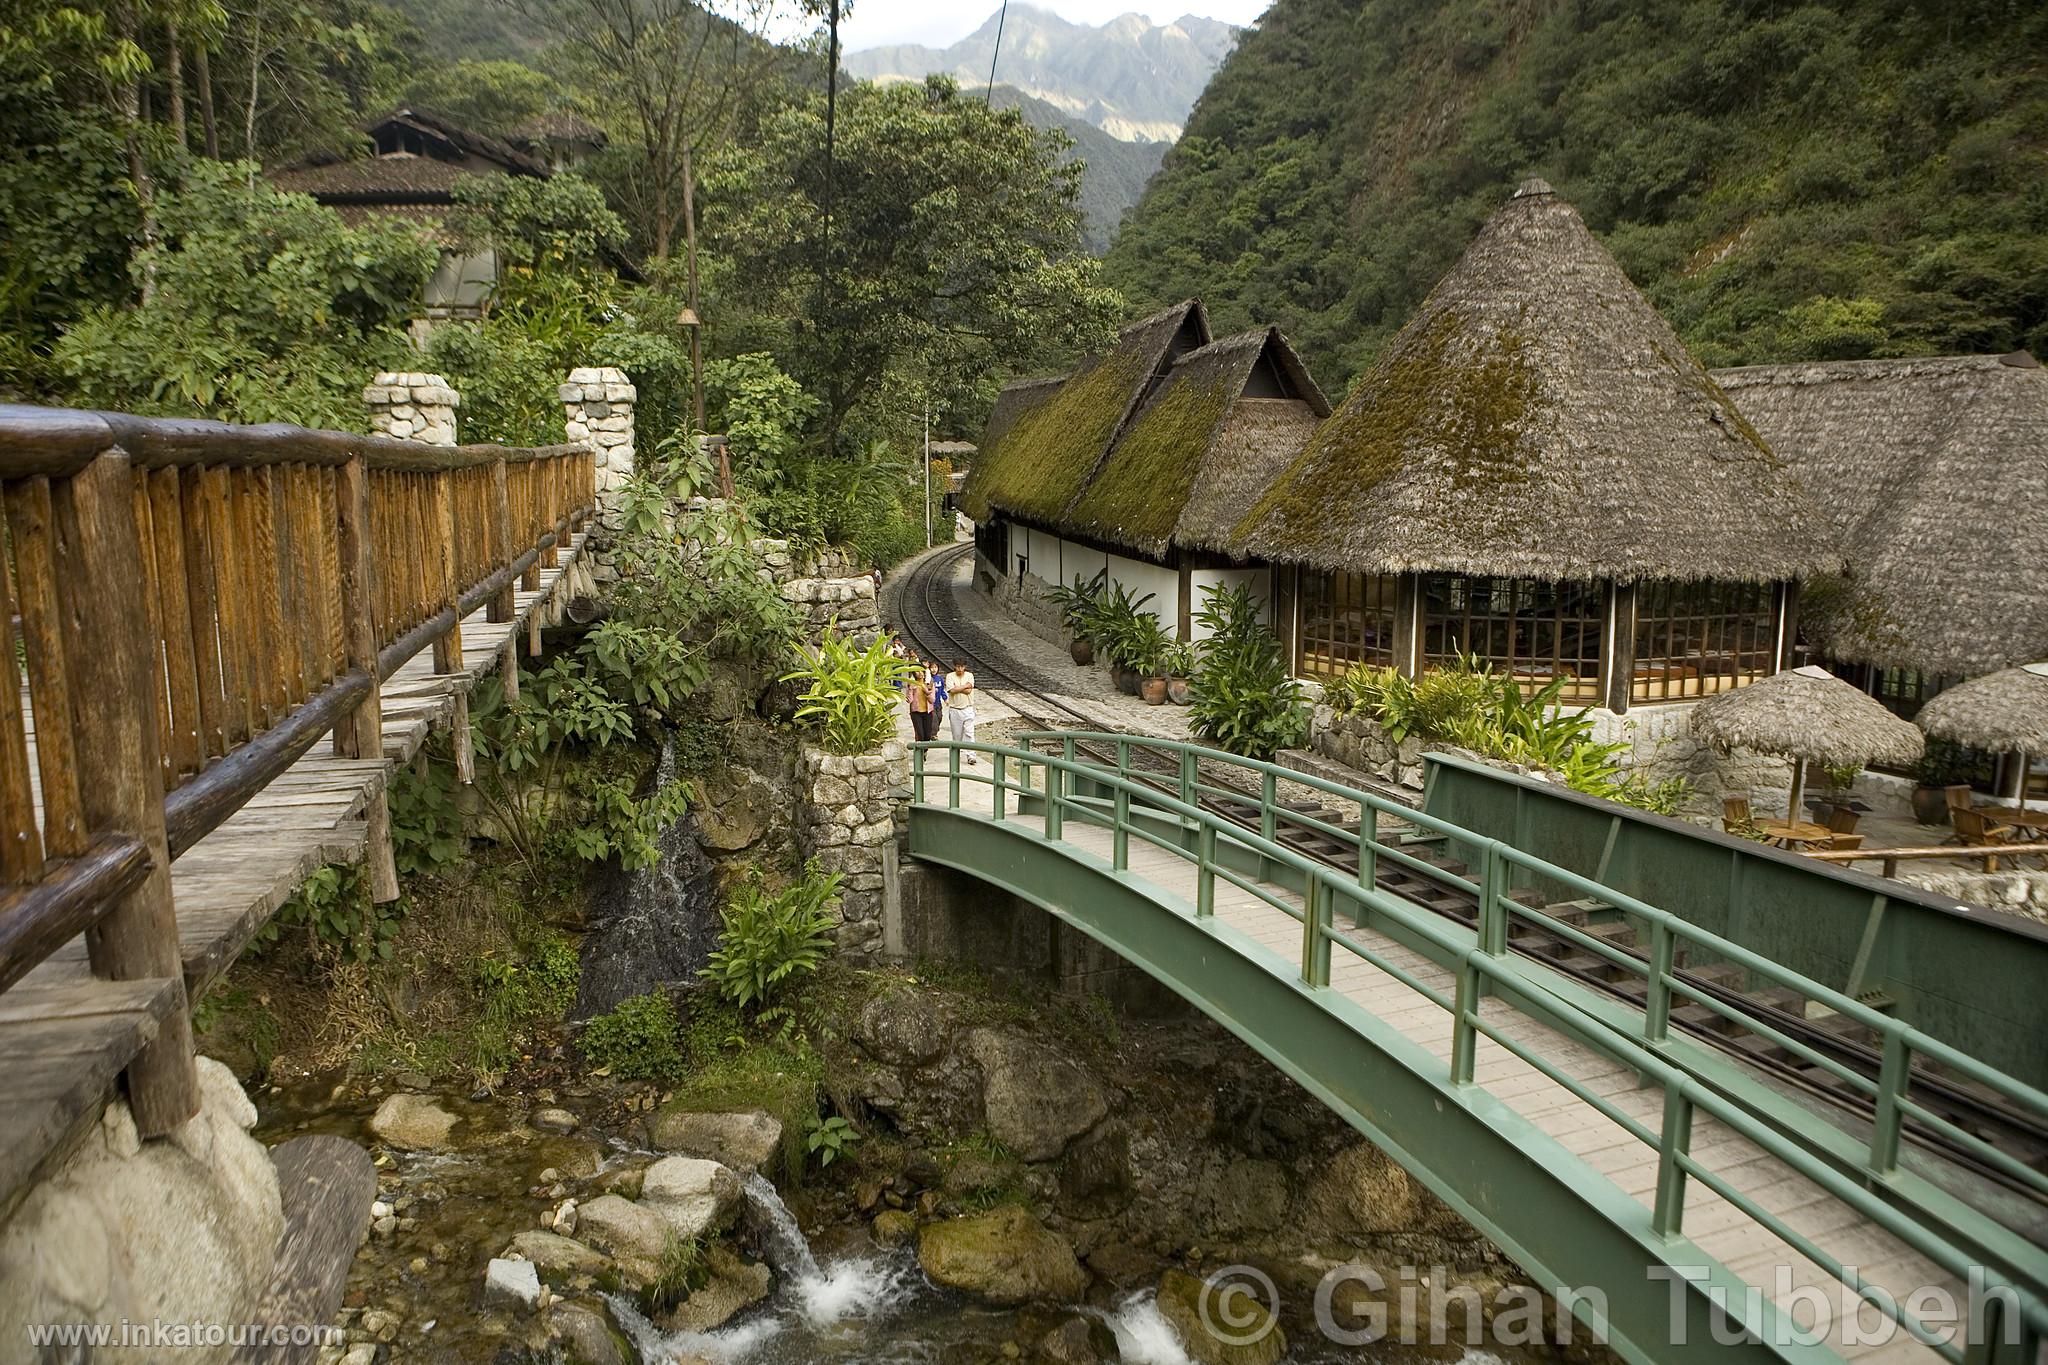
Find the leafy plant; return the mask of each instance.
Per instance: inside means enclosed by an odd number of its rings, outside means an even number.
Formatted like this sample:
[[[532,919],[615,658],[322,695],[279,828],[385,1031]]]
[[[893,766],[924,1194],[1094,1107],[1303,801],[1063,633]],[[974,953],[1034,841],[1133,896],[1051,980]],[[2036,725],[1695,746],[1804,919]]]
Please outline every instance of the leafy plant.
[[[393,773],[387,792],[395,862],[399,873],[409,876],[442,871],[458,863],[468,851],[468,840],[463,834],[462,813],[456,798],[456,781],[451,765],[430,759],[420,764],[400,767]]]
[[[585,862],[598,862],[615,855],[623,869],[632,870],[652,866],[660,859],[659,839],[662,832],[684,816],[690,803],[689,787],[680,782],[666,783],[644,797],[635,797],[631,785],[617,778],[599,778],[585,784],[580,792],[585,802],[581,818],[563,832],[568,850]]]
[[[895,711],[901,688],[915,670],[912,662],[893,653],[889,637],[878,633],[863,647],[834,628],[829,629],[803,665],[784,675],[785,681],[803,681],[808,685],[799,700],[796,719],[816,724],[825,748],[836,755],[865,754],[895,735]]]
[[[329,864],[312,873],[255,938],[260,945],[276,943],[288,929],[303,929],[323,956],[349,964],[362,965],[390,959],[394,951],[394,942],[409,905],[403,899],[380,906],[371,900],[367,883],[358,868]]]
[[[1823,765],[1824,791],[1829,799],[1845,799],[1862,770],[1861,765],[1850,763],[1835,765]]]
[[[1099,570],[1091,581],[1076,573],[1070,586],[1055,586],[1047,589],[1045,596],[1057,612],[1064,627],[1078,637],[1091,640],[1088,629],[1106,578],[1106,570]]]
[[[806,864],[803,875],[782,890],[771,891],[755,868],[722,910],[720,940],[701,975],[713,982],[724,998],[742,1009],[753,1008],[765,1018],[778,1011],[769,1004],[790,980],[812,973],[822,964],[831,947],[840,875],[823,873],[814,860]]]
[[[805,1139],[807,1151],[817,1158],[820,1167],[828,1167],[860,1143],[863,1135],[843,1116],[834,1115],[829,1117],[816,1117],[808,1126]]]
[[[1197,651],[1192,644],[1184,642],[1173,642],[1168,645],[1162,654],[1159,665],[1162,672],[1170,678],[1188,679],[1193,677],[1198,665]]]
[[[1208,586],[1196,617],[1208,634],[1199,647],[1199,662],[1194,676],[1190,716],[1195,732],[1229,752],[1267,760],[1281,749],[1301,746],[1307,738],[1311,714],[1276,637],[1259,620],[1261,604],[1243,583],[1229,588],[1216,584]]]
[[[612,1011],[590,1018],[576,1042],[587,1058],[617,1078],[629,1080],[673,1081],[682,1074],[684,1058],[678,1043],[678,1020],[673,1001],[660,989],[622,1001]]]

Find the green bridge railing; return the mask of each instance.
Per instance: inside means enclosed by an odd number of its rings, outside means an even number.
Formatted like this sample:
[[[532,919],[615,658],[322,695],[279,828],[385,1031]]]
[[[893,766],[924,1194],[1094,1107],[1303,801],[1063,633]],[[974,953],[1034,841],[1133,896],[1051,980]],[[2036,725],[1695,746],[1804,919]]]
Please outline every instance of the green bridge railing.
[[[2048,1335],[2048,1250],[1900,1167],[1908,1118],[1961,1145],[2044,1197],[2048,1180],[1914,1100],[1909,1064],[1917,1055],[1983,1088],[2019,1112],[2048,1121],[2048,1095],[1906,1024],[1666,911],[1445,819],[1339,783],[1197,745],[1118,734],[1039,732],[1020,736],[1020,745],[929,743],[912,746],[914,806],[1018,828],[1012,814],[1041,817],[1030,833],[1046,845],[1061,845],[1069,819],[1111,831],[1110,874],[1128,874],[1132,838],[1173,854],[1194,869],[1193,920],[1213,923],[1216,885],[1225,882],[1302,925],[1302,948],[1293,968],[1303,988],[1328,992],[1333,952],[1343,950],[1451,1015],[1452,1053],[1439,1081],[1455,1091],[1473,1087],[1476,1046],[1482,1036],[1520,1059],[1658,1154],[1654,1202],[1642,1212],[1652,1238],[1669,1245],[1682,1238],[1686,1187],[1695,1180],[1948,1360],[1993,1359],[1950,1339],[1858,1273],[1853,1259],[1832,1253],[1745,1194],[1690,1152],[1695,1123],[1705,1114],[1963,1283],[1975,1272],[2014,1290],[2030,1344],[2022,1360]],[[1874,1100],[1873,1135],[1857,1154],[1773,1122],[1671,1058],[1670,1011],[1674,994],[1699,1001],[1813,1062]],[[1718,957],[1870,1028],[1882,1039],[1882,1068],[1873,1079],[1813,1052],[1741,1006],[1693,994],[1674,964],[1688,948]],[[1628,1032],[1552,987],[1553,976],[1508,952],[1510,923],[1521,916],[1643,978],[1646,1003]],[[1626,1069],[1662,1095],[1662,1123],[1656,1129],[1637,1121],[1480,1012],[1487,998]],[[1648,959],[1628,954],[1507,895],[1514,869],[1617,906],[1651,928]],[[1460,887],[1477,898],[1477,928],[1470,931],[1376,885],[1376,869],[1387,861]],[[1477,854],[1477,879],[1449,875],[1381,832],[1383,824],[1441,836]],[[1422,954],[1455,978],[1449,995],[1415,976],[1339,925],[1340,912],[1354,929],[1370,929]],[[1333,867],[1277,841],[1281,820],[1357,850],[1357,874]],[[1357,809],[1355,827],[1281,808],[1281,784],[1304,788]],[[1260,816],[1256,831],[1203,805],[1208,800],[1246,801],[1256,792]],[[1226,766],[1247,778],[1243,785],[1209,781],[1203,767]],[[966,752],[988,757],[987,773],[962,766]],[[986,788],[986,806],[963,804],[963,791]],[[1136,768],[1139,753],[1170,762]],[[1082,748],[1115,756],[1104,761],[1082,757]],[[941,803],[928,799],[933,782],[944,785]],[[1768,1321],[1750,1325],[1772,1341]]]

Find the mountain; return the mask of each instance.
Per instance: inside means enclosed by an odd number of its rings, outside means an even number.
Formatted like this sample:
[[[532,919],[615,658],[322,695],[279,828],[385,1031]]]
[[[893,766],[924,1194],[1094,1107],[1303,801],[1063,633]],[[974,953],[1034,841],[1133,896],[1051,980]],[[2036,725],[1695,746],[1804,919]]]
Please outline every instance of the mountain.
[[[1167,143],[1124,141],[1047,103],[1002,84],[994,89],[994,102],[1018,109],[1033,127],[1059,129],[1075,140],[1070,157],[1084,160],[1080,200],[1085,220],[1083,238],[1089,250],[1098,255],[1106,250],[1122,218],[1139,199],[1148,180],[1156,172],[1167,149]]]
[[[1236,26],[1192,15],[1158,27],[1133,12],[1096,27],[1072,23],[1049,11],[1026,4],[1011,4],[1003,25],[996,79],[1125,141],[1170,141],[1179,136],[1190,107],[1237,40]],[[886,46],[845,54],[843,67],[857,78],[881,81],[918,80],[935,73],[952,75],[965,90],[986,87],[996,49],[998,16],[994,14],[974,33],[943,50],[917,45]]]
[[[1107,256],[1105,274],[1138,312],[1198,294],[1219,335],[1261,321],[1282,325],[1329,389],[1359,374],[1523,177],[1545,177],[1574,205],[1707,364],[2048,348],[2048,9],[2032,0],[1809,0],[1801,5],[1715,0],[1278,0],[1220,68]]]

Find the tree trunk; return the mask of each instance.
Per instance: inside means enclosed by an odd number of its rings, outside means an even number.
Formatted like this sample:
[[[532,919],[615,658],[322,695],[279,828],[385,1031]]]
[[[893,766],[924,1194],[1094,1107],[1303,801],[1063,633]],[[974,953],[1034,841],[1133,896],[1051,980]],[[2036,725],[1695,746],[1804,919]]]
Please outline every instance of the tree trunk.
[[[145,249],[155,244],[156,232],[153,204],[153,182],[142,151],[140,136],[142,85],[138,76],[122,82],[116,89],[116,102],[123,129],[128,172],[139,205],[141,233]],[[117,31],[121,39],[133,43],[137,33],[135,11],[132,5],[123,5],[118,12]],[[149,256],[145,255],[141,294],[142,303],[149,303],[154,293],[155,272]]]
[[[220,156],[220,146],[210,67],[210,53],[203,41],[195,47],[194,57],[195,79],[198,91],[204,155],[208,158],[217,160]]]
[[[252,162],[260,161],[256,150],[255,127],[258,104],[261,62],[264,56],[261,41],[260,25],[252,29],[250,48],[250,79],[244,119],[244,155]]]
[[[165,71],[169,117],[181,152],[188,150],[188,129],[185,99],[180,27],[174,18],[166,21],[166,35],[167,57]]]

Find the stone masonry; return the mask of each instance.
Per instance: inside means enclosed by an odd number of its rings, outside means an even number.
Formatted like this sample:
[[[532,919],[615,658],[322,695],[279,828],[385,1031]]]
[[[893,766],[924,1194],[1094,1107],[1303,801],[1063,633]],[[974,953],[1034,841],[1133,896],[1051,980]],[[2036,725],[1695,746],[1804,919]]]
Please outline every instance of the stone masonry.
[[[883,948],[883,905],[896,854],[897,817],[907,794],[910,772],[908,749],[902,741],[890,738],[876,752],[840,756],[806,743],[799,753],[796,833],[801,853],[815,858],[823,871],[840,874],[842,919],[838,934],[839,951],[866,960],[880,955]]]
[[[582,367],[571,370],[565,383],[557,389],[565,411],[565,430],[569,443],[587,442],[598,454],[597,489],[600,500],[626,483],[635,469],[634,405],[637,391],[621,370],[610,367]]]
[[[460,397],[441,375],[421,372],[381,372],[364,391],[363,398],[370,411],[370,422],[373,433],[425,444],[454,446],[458,443],[456,411]]]

